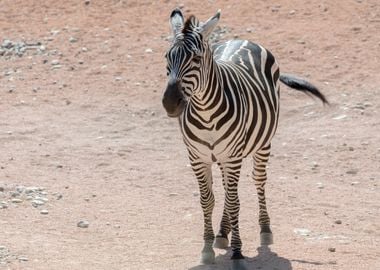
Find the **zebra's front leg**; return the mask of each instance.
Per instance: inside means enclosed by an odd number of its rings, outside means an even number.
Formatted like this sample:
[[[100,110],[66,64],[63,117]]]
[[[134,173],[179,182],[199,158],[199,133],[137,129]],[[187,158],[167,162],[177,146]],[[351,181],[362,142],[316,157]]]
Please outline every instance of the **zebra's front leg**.
[[[224,249],[228,248],[229,244],[228,237],[229,232],[230,234],[231,228],[230,219],[229,214],[226,208],[226,201],[225,201],[222,218],[220,223],[220,227],[219,231],[216,236],[214,243],[214,248]],[[222,174],[222,178],[223,186],[225,189],[226,182],[225,173],[223,168],[219,162],[218,165],[220,169]]]
[[[231,247],[233,253],[231,259],[235,260],[238,259],[245,259],[241,251],[242,243],[240,238],[239,229],[239,216],[240,204],[238,194],[238,183],[240,175],[242,160],[238,160],[225,163],[221,164],[225,183],[224,182],[225,196],[225,210],[228,214],[231,228]]]
[[[198,181],[200,192],[200,201],[204,216],[204,246],[201,255],[201,264],[210,264],[215,263],[215,253],[213,249],[214,235],[212,224],[212,214],[215,202],[213,193],[212,188],[212,177],[211,164],[207,164],[200,162],[192,162],[191,164],[195,174]]]
[[[266,170],[266,166],[269,158],[270,152],[270,146],[264,148],[257,152],[254,156],[254,162],[253,177],[257,191],[259,204],[259,224],[261,229],[260,234],[260,242],[261,246],[265,246],[273,244],[273,237],[272,232],[270,228],[270,219],[267,211],[265,193],[265,186],[267,178]]]

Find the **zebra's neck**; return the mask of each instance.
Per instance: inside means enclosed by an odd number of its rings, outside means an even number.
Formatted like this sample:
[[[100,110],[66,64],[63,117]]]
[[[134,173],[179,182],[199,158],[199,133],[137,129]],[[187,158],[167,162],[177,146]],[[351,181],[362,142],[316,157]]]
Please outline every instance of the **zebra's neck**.
[[[221,77],[221,73],[218,65],[214,59],[211,51],[210,50],[207,66],[199,79],[201,87],[190,99],[190,108],[193,114],[195,113],[199,118],[203,122],[209,122],[213,120],[213,115],[215,115],[215,112],[222,110],[227,106],[227,100],[224,93],[223,88],[223,82]]]

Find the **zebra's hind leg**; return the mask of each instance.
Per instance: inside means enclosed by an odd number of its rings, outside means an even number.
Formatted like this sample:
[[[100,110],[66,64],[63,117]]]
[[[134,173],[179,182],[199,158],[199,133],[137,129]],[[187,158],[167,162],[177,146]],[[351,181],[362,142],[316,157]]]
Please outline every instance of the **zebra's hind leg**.
[[[200,201],[204,216],[204,246],[201,253],[201,264],[211,264],[215,263],[215,253],[213,249],[214,235],[212,224],[212,214],[215,202],[213,193],[212,188],[212,173],[210,164],[206,164],[202,162],[198,162],[192,161],[191,165],[197,179],[200,191]]]
[[[228,235],[231,231],[231,227],[229,215],[226,208],[226,200],[224,206],[222,219],[220,223],[220,228],[218,234],[217,234],[214,242],[214,246],[215,248],[224,249],[228,248],[229,244]],[[226,183],[225,174],[223,168],[219,162],[218,164],[222,173],[222,180],[224,188],[225,188]]]
[[[270,152],[270,145],[263,148],[254,154],[254,162],[253,177],[257,191],[259,204],[259,224],[261,229],[260,234],[260,245],[264,246],[273,244],[273,237],[272,232],[270,228],[270,219],[267,211],[265,193],[265,186],[267,178],[266,170],[266,166],[269,158]]]

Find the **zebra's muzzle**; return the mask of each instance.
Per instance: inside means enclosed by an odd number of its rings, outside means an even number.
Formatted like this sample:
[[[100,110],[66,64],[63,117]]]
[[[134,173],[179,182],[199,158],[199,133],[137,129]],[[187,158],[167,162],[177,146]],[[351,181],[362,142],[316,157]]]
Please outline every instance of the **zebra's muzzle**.
[[[181,89],[181,85],[179,80],[178,80],[173,79],[169,80],[168,85],[163,97],[162,102],[165,109],[169,117],[178,117],[183,111],[187,103],[185,99]]]

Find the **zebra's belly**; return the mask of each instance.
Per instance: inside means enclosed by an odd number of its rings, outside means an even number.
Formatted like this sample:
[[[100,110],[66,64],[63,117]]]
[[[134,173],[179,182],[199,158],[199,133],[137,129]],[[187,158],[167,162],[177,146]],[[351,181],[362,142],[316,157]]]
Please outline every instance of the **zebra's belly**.
[[[245,122],[242,127],[231,132],[227,132],[229,124],[217,131],[214,129],[206,130],[208,129],[197,129],[193,126],[186,124],[187,128],[181,127],[184,141],[191,156],[204,162],[208,163],[219,162],[223,163],[224,162],[243,158],[256,152],[269,144],[275,133],[278,118],[276,116],[272,121],[268,122],[252,123],[250,125]]]

